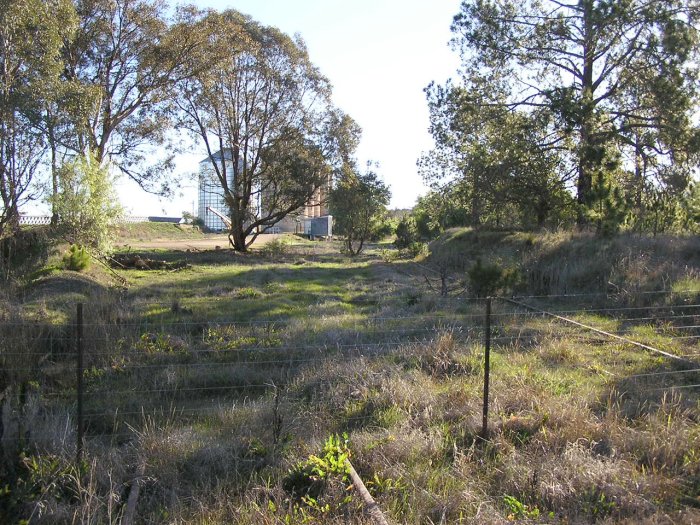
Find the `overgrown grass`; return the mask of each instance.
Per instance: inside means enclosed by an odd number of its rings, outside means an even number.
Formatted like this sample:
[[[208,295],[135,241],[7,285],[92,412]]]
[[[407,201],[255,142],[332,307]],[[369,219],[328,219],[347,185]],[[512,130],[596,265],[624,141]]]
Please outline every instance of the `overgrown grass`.
[[[500,301],[494,300],[489,440],[481,439],[484,301],[436,297],[425,284],[420,267],[406,260],[390,263],[373,251],[355,260],[338,255],[333,244],[301,244],[273,253],[164,253],[163,258],[186,258],[192,267],[177,271],[127,271],[128,289],[110,289],[104,276],[84,277],[84,287],[55,274],[50,285],[39,281],[27,289],[24,304],[9,296],[0,298],[3,408],[2,477],[7,486],[0,497],[0,516],[5,521],[106,523],[120,519],[135,469],[145,459],[146,474],[137,511],[139,523],[370,523],[354,493],[346,490],[340,477],[297,480],[317,489],[303,497],[290,489],[290,474],[315,461],[329,437],[349,433],[351,460],[387,516],[396,523],[502,523],[508,521],[548,523],[689,522],[700,520],[700,391],[700,375],[692,367]],[[694,341],[674,337],[697,334],[697,310],[677,306],[695,304],[693,294],[667,295],[557,299],[531,297],[528,301],[590,325],[675,352],[690,354]],[[85,410],[87,415],[86,464],[74,467],[74,333],[69,325],[76,298],[86,302]],[[510,249],[534,265],[536,248],[573,262],[563,246],[580,241],[502,233],[461,239],[469,257],[495,250],[503,263]],[[697,275],[666,262],[669,285]],[[576,258],[593,252],[582,244]]]

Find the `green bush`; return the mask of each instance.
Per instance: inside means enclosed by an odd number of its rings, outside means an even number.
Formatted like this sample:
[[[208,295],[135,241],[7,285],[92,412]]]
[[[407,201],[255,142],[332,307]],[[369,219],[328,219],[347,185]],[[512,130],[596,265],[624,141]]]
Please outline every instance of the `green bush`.
[[[88,268],[90,264],[90,256],[84,246],[77,244],[72,244],[70,247],[68,252],[63,256],[63,262],[65,269],[79,272]]]
[[[62,235],[72,242],[82,244],[104,253],[112,251],[113,231],[124,213],[114,188],[114,181],[107,166],[102,165],[94,158],[89,156],[76,158],[63,164],[59,170],[60,192],[50,199],[55,212],[60,216],[59,224]]]
[[[396,239],[394,243],[397,248],[402,249],[410,248],[410,247],[418,242],[420,238],[415,220],[412,217],[406,216],[399,222],[396,228]]]
[[[404,251],[414,258],[422,255],[426,255],[428,252],[428,246],[425,242],[416,241],[407,246],[406,250]]]
[[[260,248],[260,252],[263,256],[272,258],[281,257],[289,252],[290,245],[286,238],[277,238],[267,242]]]
[[[515,285],[519,279],[519,274],[517,269],[505,269],[495,263],[491,263],[483,264],[481,260],[477,259],[476,263],[468,270],[469,287],[473,294],[478,297],[485,297],[494,294],[500,290],[508,289]]]

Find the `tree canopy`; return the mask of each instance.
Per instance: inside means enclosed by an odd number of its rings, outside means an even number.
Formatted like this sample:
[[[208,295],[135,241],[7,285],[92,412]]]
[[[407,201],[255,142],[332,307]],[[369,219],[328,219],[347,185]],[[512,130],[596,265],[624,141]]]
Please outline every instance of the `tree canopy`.
[[[244,251],[258,233],[306,203],[351,158],[359,140],[359,126],[330,102],[331,85],[312,63],[303,40],[264,25],[236,11],[201,10],[191,5],[172,8],[163,0],[0,0],[0,170],[0,235],[5,223],[17,226],[21,203],[35,197],[43,177],[49,173],[55,222],[62,220],[58,209],[67,188],[75,193],[82,179],[60,180],[74,171],[76,159],[90,159],[90,172],[107,177],[110,165],[141,185],[145,190],[167,195],[173,187],[173,159],[182,141],[181,131],[189,131],[212,160],[211,166],[225,196],[231,223],[231,244]]]
[[[78,111],[74,112],[72,122],[74,140],[65,145],[81,154],[94,156],[99,162],[110,161],[124,173],[147,190],[167,193],[170,188],[168,179],[161,176],[163,172],[172,170],[172,149],[170,142],[174,123],[170,104],[176,83],[186,71],[182,66],[187,57],[197,51],[202,42],[182,24],[167,18],[168,5],[162,0],[75,0],[75,8],[79,18],[79,27],[75,38],[64,45],[65,79],[80,84],[92,98]]]
[[[561,1],[465,0],[453,22],[453,45],[462,57],[461,82],[427,88],[432,118],[432,132],[438,146],[426,159],[433,182],[445,165],[477,186],[502,182],[506,171],[513,177],[515,194],[535,195],[547,189],[562,197],[561,184],[573,190],[578,207],[578,220],[585,223],[590,214],[586,211],[600,202],[600,187],[618,187],[641,208],[646,194],[662,190],[678,196],[687,191],[699,159],[700,135],[693,117],[697,110],[698,60],[698,19],[700,4],[695,0],[591,0]],[[538,160],[545,165],[535,168],[532,162]],[[498,188],[486,188],[493,196]],[[477,210],[480,204],[472,198],[472,204]],[[476,222],[476,212],[472,210],[472,222]]]
[[[13,229],[18,226],[19,208],[26,200],[32,197],[34,179],[44,155],[47,141],[41,125],[41,116],[44,106],[55,99],[62,64],[61,57],[62,41],[71,38],[76,22],[70,3],[62,0],[47,1],[41,0],[1,0],[0,5],[0,228],[0,236],[6,228]]]
[[[208,44],[187,62],[191,72],[179,84],[178,104],[182,113],[182,124],[205,146],[215,178],[223,193],[231,223],[229,240],[236,250],[245,251],[262,229],[271,226],[306,203],[319,188],[329,182],[332,172],[354,148],[358,129],[351,119],[333,108],[330,102],[330,84],[310,61],[304,42],[290,37],[275,28],[264,26],[234,10],[222,12],[191,12],[193,30],[208,34]]]
[[[344,237],[345,250],[352,256],[359,254],[368,240],[374,240],[383,229],[387,214],[386,210],[390,197],[389,189],[369,167],[365,173],[360,172],[353,164],[346,164],[330,195],[330,207],[335,223],[335,231]]]

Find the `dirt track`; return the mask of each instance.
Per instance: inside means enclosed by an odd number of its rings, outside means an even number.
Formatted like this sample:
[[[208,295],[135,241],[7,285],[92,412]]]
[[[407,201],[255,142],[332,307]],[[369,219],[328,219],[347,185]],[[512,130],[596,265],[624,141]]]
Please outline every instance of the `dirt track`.
[[[117,247],[130,246],[132,250],[177,250],[182,251],[189,250],[212,250],[217,248],[224,249],[229,249],[229,241],[227,235],[223,234],[209,234],[202,237],[197,237],[189,239],[162,239],[140,240],[131,240],[117,243]],[[257,247],[282,236],[277,234],[260,234],[253,245]]]

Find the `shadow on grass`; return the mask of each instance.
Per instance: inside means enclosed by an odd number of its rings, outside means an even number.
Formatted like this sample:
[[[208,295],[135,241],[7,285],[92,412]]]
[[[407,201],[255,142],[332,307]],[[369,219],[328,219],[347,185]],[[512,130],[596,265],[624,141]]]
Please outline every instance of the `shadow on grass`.
[[[145,305],[144,315],[149,319],[164,322],[174,321],[185,316],[188,320],[204,321],[229,316],[231,321],[245,322],[263,318],[281,319],[309,314],[308,307],[321,308],[325,305],[338,312],[360,310],[364,312],[375,308],[381,296],[388,293],[393,284],[374,270],[380,261],[375,260],[362,263],[338,264],[252,264],[222,266],[216,271],[202,273],[195,270],[172,273],[173,278],[144,284],[130,293],[132,301]],[[149,309],[149,305],[160,305],[165,308]],[[178,306],[172,308],[174,301]]]
[[[700,365],[682,361],[671,361],[667,359],[661,358],[639,369],[632,374],[619,378],[612,383],[601,396],[601,406],[607,409],[616,408],[624,418],[635,419],[653,414],[672,400],[683,410],[691,411],[696,410],[700,405]]]

